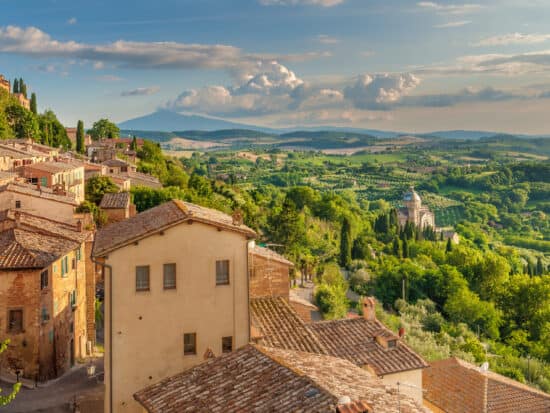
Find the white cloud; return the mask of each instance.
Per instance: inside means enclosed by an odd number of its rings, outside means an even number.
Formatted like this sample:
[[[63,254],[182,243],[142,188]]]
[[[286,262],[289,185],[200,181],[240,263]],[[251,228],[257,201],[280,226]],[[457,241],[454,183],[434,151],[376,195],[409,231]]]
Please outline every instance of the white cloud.
[[[524,34],[515,32],[517,33],[513,33],[495,36],[484,39],[474,44],[473,46],[481,47],[486,46],[501,46],[523,44],[533,44],[545,42],[550,40],[550,34]]]
[[[77,22],[77,21],[76,17],[72,17],[67,20],[67,24],[71,25],[75,25]]]
[[[467,4],[444,4],[428,1],[417,2],[418,7],[427,10],[432,10],[438,13],[442,14],[457,15],[473,13],[479,11],[485,7],[479,4],[465,3]]]
[[[332,7],[341,4],[346,0],[260,0],[261,5],[272,6],[274,5],[279,6],[311,6]]]
[[[153,86],[151,87],[143,87],[125,91],[121,92],[121,96],[125,97],[138,96],[146,96],[155,94],[161,89],[157,86]]]
[[[104,64],[103,62],[99,61],[95,62],[94,61],[93,67],[95,70],[99,70],[103,69],[105,65]]]
[[[325,34],[321,34],[317,36],[317,41],[320,43],[330,45],[337,44],[339,43],[339,39],[333,37]]]
[[[402,74],[365,74],[358,76],[355,84],[349,86],[344,89],[345,96],[356,108],[372,110],[387,110],[400,101],[402,97],[408,94],[420,84],[420,80],[412,74],[408,73]]]
[[[434,28],[442,29],[446,28],[450,28],[461,27],[469,24],[472,22],[469,20],[464,20],[460,21],[453,21],[441,24],[435,25]]]

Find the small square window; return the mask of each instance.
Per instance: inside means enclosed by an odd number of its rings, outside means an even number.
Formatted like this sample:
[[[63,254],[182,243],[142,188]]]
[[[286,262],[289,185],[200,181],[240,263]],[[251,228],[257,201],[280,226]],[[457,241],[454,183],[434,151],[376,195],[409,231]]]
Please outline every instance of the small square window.
[[[49,283],[49,272],[47,269],[43,271],[42,270],[40,278],[41,277],[40,281],[41,289],[42,290],[48,287]]]
[[[8,332],[13,333],[18,333],[23,331],[23,310],[18,309],[20,310],[11,310],[9,311],[8,320]]]
[[[150,287],[149,279],[150,267],[148,266],[136,266],[136,291],[149,291]]]
[[[232,336],[227,336],[229,337],[222,337],[222,352],[224,353],[228,353],[232,352],[233,348],[233,341]]]
[[[395,339],[391,340],[388,340],[387,343],[387,347],[390,348],[395,348],[397,345],[397,340],[393,340]]]
[[[21,202],[20,200],[16,200],[15,203],[15,207],[16,209],[20,209],[21,207]]]
[[[164,264],[163,269],[163,285],[165,290],[168,289],[176,289],[176,264],[171,263],[173,264]]]
[[[196,333],[185,333],[184,336],[184,355],[196,355]]]
[[[73,258],[72,261],[72,268],[73,270],[76,269],[76,258]]]
[[[216,262],[216,285],[227,285],[230,283],[229,272],[229,260],[219,260],[217,261]]]

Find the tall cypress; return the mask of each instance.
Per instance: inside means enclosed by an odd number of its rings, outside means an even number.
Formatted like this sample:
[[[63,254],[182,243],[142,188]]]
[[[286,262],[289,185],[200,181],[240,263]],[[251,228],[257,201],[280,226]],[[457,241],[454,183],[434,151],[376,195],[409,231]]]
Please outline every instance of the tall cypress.
[[[31,94],[30,105],[30,110],[35,114],[37,114],[37,102],[36,95],[34,92]]]
[[[352,257],[351,256],[352,243],[351,230],[351,225],[349,219],[345,217],[342,223],[341,233],[340,248],[340,265],[343,267],[347,267],[350,265]]]
[[[23,94],[24,97],[26,97],[26,84],[25,84],[23,79],[21,78],[19,78],[19,93]]]
[[[79,120],[77,124],[76,139],[76,151],[79,153],[84,153],[85,149],[84,136],[84,125],[82,120]]]
[[[451,252],[453,249],[453,245],[451,239],[452,238],[449,238],[447,239],[446,252]]]
[[[399,239],[398,237],[395,237],[393,241],[393,252],[396,257],[400,258],[401,256],[401,248],[400,244]]]
[[[405,238],[402,243],[402,254],[403,258],[409,258],[409,247],[408,243],[407,238]]]
[[[16,79],[14,79],[13,86],[13,92],[14,94],[19,93],[19,81],[16,77]]]

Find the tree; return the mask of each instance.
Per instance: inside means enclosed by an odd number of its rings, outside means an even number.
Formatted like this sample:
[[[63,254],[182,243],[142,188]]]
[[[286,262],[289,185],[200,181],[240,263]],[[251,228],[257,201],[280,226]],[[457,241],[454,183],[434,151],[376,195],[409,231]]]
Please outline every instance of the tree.
[[[449,239],[448,237],[446,247],[446,252],[448,253],[452,252],[453,248],[453,245],[450,237]]]
[[[393,241],[392,249],[395,256],[400,258],[402,255],[401,251],[401,247],[398,236],[397,238],[396,236]]]
[[[345,217],[342,223],[340,243],[340,265],[343,267],[348,267],[351,262],[352,237],[351,234],[351,225],[349,219]]]
[[[26,99],[27,97],[27,86],[21,77],[19,80],[19,91]]]
[[[405,258],[409,258],[409,254],[410,250],[409,251],[409,246],[406,236],[403,240],[402,245],[402,257]]]
[[[105,193],[114,193],[119,192],[119,189],[108,176],[96,176],[91,178],[90,178],[86,184],[85,192],[87,201],[99,205]]]
[[[130,147],[131,150],[135,151],[139,150],[138,149],[137,139],[135,135],[134,134],[132,140]]]
[[[5,396],[0,395],[0,406],[5,406],[9,404],[15,397],[19,391],[21,387],[21,383],[17,383],[13,385],[13,387],[11,393]],[[7,348],[10,341],[9,339],[2,342],[0,344],[0,354],[4,352]],[[0,392],[2,392],[2,389],[0,389]]]
[[[76,139],[76,151],[79,153],[84,153],[85,151],[84,136],[84,125],[82,120],[79,120],[77,124]]]
[[[34,92],[31,94],[30,105],[30,109],[32,113],[37,114],[37,100],[36,95]]]
[[[14,79],[13,86],[13,92],[14,94],[19,93],[19,81],[16,77],[16,79]]]
[[[92,127],[88,132],[91,136],[93,140],[97,140],[105,138],[114,139],[120,137],[120,129],[113,123],[107,119],[100,119],[94,123]]]
[[[543,261],[542,263],[542,259],[539,255],[539,257],[537,257],[537,261],[536,270],[537,275],[543,275],[545,271]]]
[[[5,112],[7,120],[16,138],[31,138],[35,140],[39,140],[40,133],[39,126],[35,115],[25,109],[17,103],[13,103],[6,107]]]

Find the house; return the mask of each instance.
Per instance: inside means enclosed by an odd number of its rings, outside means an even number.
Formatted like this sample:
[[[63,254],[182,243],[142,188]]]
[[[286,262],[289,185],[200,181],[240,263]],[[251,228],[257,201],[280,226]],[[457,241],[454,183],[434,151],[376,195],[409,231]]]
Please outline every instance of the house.
[[[75,210],[78,204],[73,193],[60,193],[48,188],[23,182],[19,179],[11,178],[13,179],[2,184],[0,178],[0,211],[8,209],[13,209],[55,220],[64,222],[73,223]]]
[[[17,176],[15,173],[10,172],[0,171],[0,185],[5,185],[9,183],[14,181]]]
[[[112,159],[116,159],[117,152],[115,147],[107,143],[102,141],[94,142],[86,146],[86,155],[90,158],[92,162],[99,163]]]
[[[288,297],[290,284],[290,272],[293,268],[294,264],[279,254],[269,249],[254,244],[250,249],[249,260],[250,298],[271,297]]]
[[[118,222],[129,218],[137,214],[135,205],[131,201],[129,192],[120,192],[118,193],[105,193],[99,206],[102,211],[106,214],[108,223]]]
[[[105,284],[105,412],[138,412],[143,410],[133,398],[133,394],[142,388],[202,362],[205,356],[218,355],[246,345],[249,341],[248,280],[248,243],[257,234],[244,225],[238,214],[231,215],[178,200],[173,200],[125,220],[103,227],[96,235],[92,257],[103,265]]]
[[[52,158],[46,154],[33,150],[32,147],[25,147],[14,142],[12,144],[1,140],[0,147],[0,171],[9,171],[14,172],[18,170],[23,166],[35,163],[48,161]]]
[[[200,365],[151,385],[137,392],[134,396],[146,412],[155,413],[206,412],[238,413],[246,411],[265,412],[372,413],[406,412],[411,413],[428,412],[418,402],[400,393],[396,387],[387,386],[375,376],[345,360],[323,355],[252,345],[248,345],[238,350],[212,359]]]
[[[112,159],[100,163],[107,168],[107,173],[110,174],[118,175],[123,173],[127,173],[136,172],[137,168],[136,166],[125,161],[118,159]]]
[[[398,219],[400,227],[404,227],[407,222],[411,223],[417,227],[424,229],[427,227],[436,228],[435,221],[435,215],[427,206],[423,206],[421,198],[415,190],[412,185],[403,197],[404,208],[400,208],[398,211]]]
[[[66,127],[66,130],[68,138],[71,142],[73,148],[76,148],[77,134],[77,128],[71,127],[72,128]],[[90,135],[85,133],[84,138],[84,146],[86,146],[91,145],[92,141],[92,139]]]
[[[83,202],[85,198],[84,171],[84,166],[77,164],[73,164],[69,162],[61,162],[53,161],[51,162],[45,162],[27,165],[21,168],[20,175],[25,178],[30,182],[41,186],[53,189],[59,193],[64,192],[74,193],[77,204]]]
[[[94,282],[87,275],[88,270],[86,256],[91,234],[84,230],[81,222],[74,225],[45,218],[12,209],[0,212],[0,323],[3,327],[2,340],[9,338],[10,342],[2,361],[2,370],[4,374],[11,372],[33,380],[45,380],[60,376],[72,366],[77,358],[85,357],[90,346],[88,342],[91,331],[95,326],[94,321],[88,319],[93,301],[93,294],[89,297],[89,292],[95,290]]]
[[[478,367],[457,358],[448,359],[432,362],[430,367],[423,371],[423,384],[426,391],[424,395],[425,405],[435,412],[454,413],[464,412],[475,413],[541,413],[550,411],[550,395],[521,383],[490,371],[484,366]]]
[[[11,91],[11,85],[9,80],[5,79],[5,77],[4,76],[0,74],[0,89],[6,90],[9,94]]]
[[[30,100],[22,93],[13,93],[13,96],[17,99],[21,106],[23,106],[25,109],[30,110]]]

